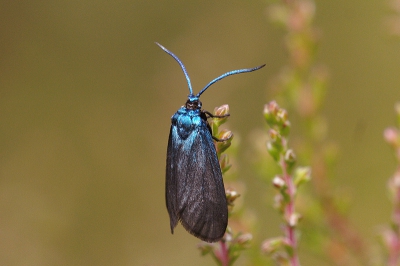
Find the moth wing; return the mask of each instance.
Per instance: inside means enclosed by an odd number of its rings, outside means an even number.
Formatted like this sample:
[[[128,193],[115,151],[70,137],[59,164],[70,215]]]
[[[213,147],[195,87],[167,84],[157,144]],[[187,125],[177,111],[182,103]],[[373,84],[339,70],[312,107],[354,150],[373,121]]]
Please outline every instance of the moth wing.
[[[179,151],[176,155],[176,182],[175,184],[177,196],[177,201],[173,207],[178,211],[177,216],[186,230],[195,236],[207,242],[215,242],[221,239],[225,233],[228,221],[228,212],[225,191],[220,167],[212,137],[210,132],[207,127],[206,123],[202,123],[193,130],[193,131],[180,147]]]
[[[178,223],[177,210],[177,183],[175,161],[176,163],[176,155],[179,149],[178,147],[177,138],[180,138],[177,134],[176,127],[171,125],[168,143],[167,152],[166,175],[165,195],[166,199],[166,204],[170,219],[171,234]]]

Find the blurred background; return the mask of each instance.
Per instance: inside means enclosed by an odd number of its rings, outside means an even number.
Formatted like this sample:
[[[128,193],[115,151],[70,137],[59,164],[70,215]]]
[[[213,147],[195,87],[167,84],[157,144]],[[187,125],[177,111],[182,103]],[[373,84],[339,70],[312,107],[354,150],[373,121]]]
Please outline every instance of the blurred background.
[[[246,206],[254,211],[263,229],[257,240],[281,234],[279,227],[280,217],[272,207],[271,185],[261,180],[248,157],[248,147],[254,144],[252,132],[266,129],[262,113],[264,103],[272,100],[268,85],[288,60],[283,45],[282,32],[271,24],[267,15],[268,1],[80,1],[1,1],[0,24],[0,265],[211,265],[211,257],[201,257],[196,247],[199,240],[190,235],[179,225],[174,235],[170,234],[168,215],[165,206],[164,186],[166,149],[171,116],[186,100],[188,91],[184,75],[176,62],[153,43],[157,41],[176,54],[186,65],[195,93],[215,77],[229,70],[252,67],[265,63],[267,67],[257,72],[230,77],[214,85],[202,95],[203,108],[211,111],[217,106],[229,103],[231,116],[228,126],[240,142],[237,152],[237,176],[246,186]],[[384,22],[391,12],[387,1],[338,0],[334,1],[316,1],[316,24],[322,35],[317,61],[329,67],[329,87],[323,111],[329,125],[329,138],[335,141],[340,149],[335,181],[351,193],[350,217],[367,239],[373,240],[380,225],[389,221],[391,207],[387,194],[386,183],[396,165],[390,149],[383,140],[382,133],[385,127],[395,124],[394,103],[400,99],[400,41],[390,36]],[[237,265],[245,265],[240,259]]]

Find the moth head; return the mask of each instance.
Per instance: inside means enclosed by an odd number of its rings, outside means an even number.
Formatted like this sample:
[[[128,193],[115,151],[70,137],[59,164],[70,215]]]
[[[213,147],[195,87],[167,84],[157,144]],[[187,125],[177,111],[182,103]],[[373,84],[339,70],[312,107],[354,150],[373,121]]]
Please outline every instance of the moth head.
[[[187,109],[192,110],[201,109],[202,105],[201,100],[200,102],[199,97],[193,95],[189,95],[187,100],[185,106]]]

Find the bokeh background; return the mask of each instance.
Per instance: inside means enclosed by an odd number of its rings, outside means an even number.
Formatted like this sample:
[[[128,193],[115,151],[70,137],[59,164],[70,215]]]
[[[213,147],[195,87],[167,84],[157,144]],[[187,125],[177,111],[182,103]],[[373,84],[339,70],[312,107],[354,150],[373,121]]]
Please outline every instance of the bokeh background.
[[[203,107],[210,110],[227,102],[231,108],[229,127],[239,139],[237,176],[247,185],[246,206],[254,210],[264,230],[258,239],[279,235],[279,215],[271,207],[273,195],[266,194],[270,185],[260,180],[248,156],[248,147],[253,144],[252,131],[265,129],[262,113],[263,105],[272,99],[269,93],[269,81],[275,77],[286,61],[281,31],[271,24],[267,16],[268,1],[95,1],[82,0],[78,1],[0,1],[0,265],[210,265],[211,257],[201,257],[196,247],[198,240],[187,233],[179,226],[175,234],[171,236],[164,197],[165,156],[171,116],[186,100],[188,92],[184,77],[177,63],[153,43],[159,42],[178,55],[185,64],[196,93],[212,79],[229,70],[267,64],[263,70],[228,78],[211,87],[202,97]],[[391,12],[387,2],[378,0],[337,0],[333,1],[316,1],[316,24],[322,35],[317,61],[326,64],[330,73],[329,89],[324,110],[329,126],[329,137],[340,146],[340,157],[336,170],[336,182],[350,192],[352,204],[349,213],[351,219],[368,239],[373,241],[380,225],[389,222],[390,205],[385,184],[396,166],[391,151],[381,138],[384,128],[395,123],[394,105],[400,98],[400,40],[390,37],[384,22]]]

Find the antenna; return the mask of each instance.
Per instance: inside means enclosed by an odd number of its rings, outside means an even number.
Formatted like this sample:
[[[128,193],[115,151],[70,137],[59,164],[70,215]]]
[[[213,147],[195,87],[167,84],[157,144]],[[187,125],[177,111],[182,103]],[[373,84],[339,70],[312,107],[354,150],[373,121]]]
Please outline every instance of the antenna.
[[[196,97],[200,97],[201,94],[209,87],[213,84],[222,79],[228,76],[237,74],[251,72],[259,69],[265,66],[267,64],[263,64],[263,65],[252,68],[246,69],[242,69],[230,71],[216,78],[207,84],[196,96]]]
[[[178,57],[163,46],[160,44],[156,42],[155,42],[160,48],[170,55],[178,62],[182,69],[182,71],[183,71],[187,81],[190,93],[190,95],[193,95],[193,92],[190,79],[185,67],[181,61]]]

